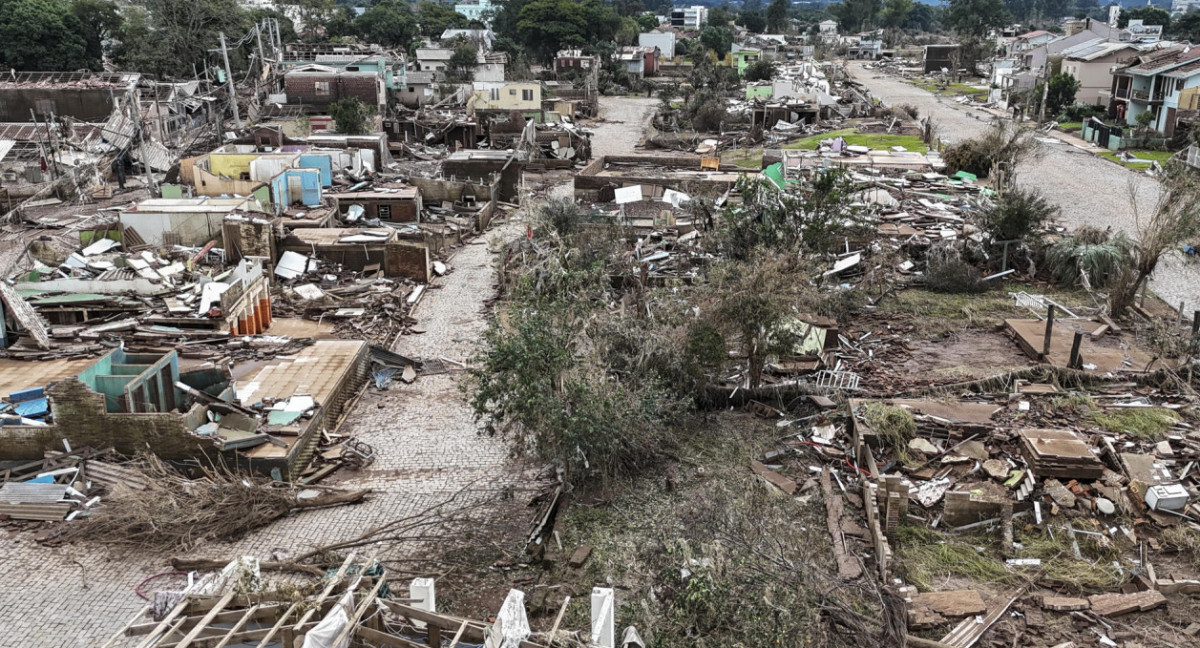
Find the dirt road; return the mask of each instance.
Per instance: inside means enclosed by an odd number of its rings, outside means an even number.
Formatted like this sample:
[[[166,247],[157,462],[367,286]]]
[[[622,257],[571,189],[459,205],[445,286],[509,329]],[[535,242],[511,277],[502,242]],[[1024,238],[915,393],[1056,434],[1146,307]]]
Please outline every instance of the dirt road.
[[[1136,195],[1136,203],[1145,217],[1158,195],[1158,183],[1146,174],[1134,171],[1064,143],[1041,145],[1039,158],[1024,161],[1017,172],[1017,184],[1035,188],[1061,207],[1062,220],[1070,229],[1086,225],[1135,233],[1137,212],[1131,196]],[[851,63],[850,68],[854,78],[868,87],[873,95],[889,105],[905,103],[915,105],[923,116],[931,116],[941,139],[952,142],[973,137],[984,131],[994,116],[980,109],[966,108],[946,98],[908,84],[899,78],[864,68],[861,63]],[[1200,267],[1183,261],[1177,254],[1160,264],[1150,287],[1175,308],[1183,301],[1187,311],[1200,307]]]

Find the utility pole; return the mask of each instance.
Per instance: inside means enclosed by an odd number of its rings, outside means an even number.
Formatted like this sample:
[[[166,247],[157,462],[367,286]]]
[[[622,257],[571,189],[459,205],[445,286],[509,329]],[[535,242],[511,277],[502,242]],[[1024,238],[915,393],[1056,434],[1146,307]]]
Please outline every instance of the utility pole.
[[[262,39],[262,23],[260,22],[255,28],[258,49],[260,60],[260,72],[265,70],[264,64],[266,58]]]
[[[239,110],[237,102],[236,90],[228,56],[224,32],[220,32],[221,51],[223,58],[225,71],[227,76],[227,86],[234,119],[235,127],[240,129],[241,123]]]
[[[278,20],[275,18],[270,18],[271,21],[274,27],[274,33],[277,53],[278,53],[279,60],[282,60],[283,52],[283,47],[281,34]]]
[[[1041,102],[1039,109],[1038,126],[1044,121],[1046,106],[1048,96],[1049,76],[1043,82],[1043,92]]]

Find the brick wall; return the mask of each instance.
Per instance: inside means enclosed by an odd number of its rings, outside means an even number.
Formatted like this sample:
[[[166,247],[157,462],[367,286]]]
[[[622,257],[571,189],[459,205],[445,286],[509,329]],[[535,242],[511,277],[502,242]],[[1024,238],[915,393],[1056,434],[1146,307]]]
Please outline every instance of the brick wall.
[[[401,276],[411,278],[417,281],[426,282],[430,281],[430,260],[428,248],[424,245],[397,242],[385,245],[385,261],[384,268],[386,276]]]
[[[290,74],[285,77],[285,89],[289,104],[303,104],[321,106],[326,106],[340,99],[348,97],[356,97],[366,104],[374,106],[386,102],[386,97],[380,94],[381,85],[377,76],[372,74]],[[318,84],[325,84],[319,92]],[[328,94],[323,91],[327,85]]]
[[[61,448],[61,440],[66,437],[74,447],[114,448],[125,455],[149,450],[166,460],[179,460],[197,457],[212,448],[211,442],[194,437],[187,432],[183,415],[178,413],[106,413],[104,403],[104,396],[93,391],[75,377],[52,384],[47,391],[55,425],[47,427],[0,427],[0,460],[31,460],[41,458],[45,450]]]

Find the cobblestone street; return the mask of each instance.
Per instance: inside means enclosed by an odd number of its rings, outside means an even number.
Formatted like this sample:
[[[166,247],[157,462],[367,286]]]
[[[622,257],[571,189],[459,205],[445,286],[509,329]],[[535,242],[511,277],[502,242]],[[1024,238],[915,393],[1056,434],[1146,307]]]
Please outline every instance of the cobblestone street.
[[[459,374],[421,376],[411,386],[398,382],[387,392],[368,389],[339,430],[365,441],[375,448],[378,459],[364,472],[341,471],[331,483],[350,488],[368,487],[375,490],[365,504],[306,512],[277,522],[231,545],[204,546],[191,553],[197,557],[228,558],[249,553],[264,559],[274,554],[294,555],[322,544],[356,537],[371,527],[421,510],[470,484],[473,492],[481,495],[504,487],[525,488],[531,478],[523,465],[510,461],[503,441],[480,435],[459,386]],[[4,630],[0,645],[27,648],[70,648],[101,645],[146,603],[133,590],[146,577],[168,570],[167,556],[143,556],[82,545],[47,548],[35,543],[32,532],[11,532],[1,539],[0,571],[4,574],[0,591]],[[522,222],[502,224],[456,252],[448,262],[451,273],[434,281],[414,313],[426,333],[401,337],[393,350],[408,356],[466,361],[486,326],[485,301],[494,294],[492,244],[524,232]],[[635,98],[604,99],[603,122],[596,125],[595,155],[632,152],[652,111],[654,100]]]

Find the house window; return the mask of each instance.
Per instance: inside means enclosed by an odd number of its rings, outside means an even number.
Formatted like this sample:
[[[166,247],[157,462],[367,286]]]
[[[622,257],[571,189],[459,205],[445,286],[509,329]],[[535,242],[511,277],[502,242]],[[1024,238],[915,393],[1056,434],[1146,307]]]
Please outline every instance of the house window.
[[[511,96],[515,96],[516,94],[516,90],[514,89],[510,89],[507,93]]]
[[[533,89],[522,89],[522,101],[533,101]]]
[[[500,92],[498,88],[494,88],[490,90],[490,100],[494,101],[498,101],[500,98]]]
[[[1184,89],[1185,79],[1176,79],[1175,84],[1175,91],[1178,92]]]
[[[43,115],[49,115],[54,113],[56,106],[53,100],[46,99],[36,100],[35,107],[37,113]]]
[[[382,220],[391,220],[392,216],[391,211],[391,205],[378,205],[377,210],[377,217]]]
[[[325,97],[330,96],[331,92],[330,86],[330,82],[326,81],[316,81],[314,84],[315,95]]]

